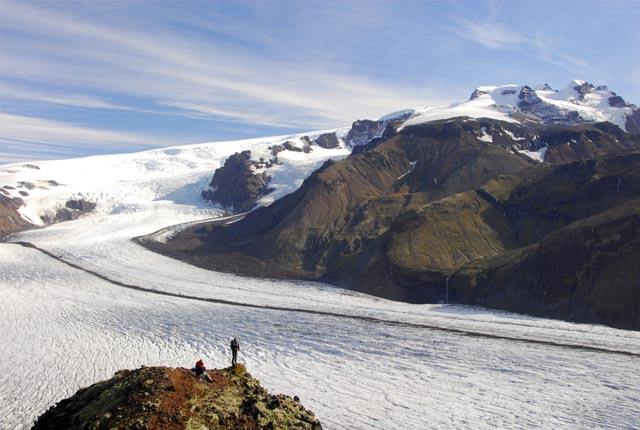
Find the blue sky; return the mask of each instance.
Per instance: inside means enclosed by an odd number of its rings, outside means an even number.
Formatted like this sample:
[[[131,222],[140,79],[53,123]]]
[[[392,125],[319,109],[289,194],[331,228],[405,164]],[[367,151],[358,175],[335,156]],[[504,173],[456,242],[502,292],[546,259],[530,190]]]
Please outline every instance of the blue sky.
[[[0,0],[0,163],[136,151],[155,147],[293,133],[349,125],[354,119],[377,117],[402,108],[442,105],[467,98],[476,86],[487,85],[548,83],[556,89],[576,78],[598,85],[605,84],[632,103],[640,104],[640,1],[393,1],[118,1],[114,0],[32,1]]]

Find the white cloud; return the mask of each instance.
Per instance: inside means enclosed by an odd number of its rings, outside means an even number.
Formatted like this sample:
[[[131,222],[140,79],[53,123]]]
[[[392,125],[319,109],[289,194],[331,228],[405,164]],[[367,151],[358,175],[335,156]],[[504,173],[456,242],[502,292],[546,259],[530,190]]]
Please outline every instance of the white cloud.
[[[456,20],[457,25],[453,32],[473,42],[478,43],[486,47],[494,49],[502,49],[516,47],[523,43],[527,40],[521,35],[492,20],[488,20],[481,22],[475,22],[465,19],[460,18]]]
[[[46,119],[17,115],[0,113],[0,142],[3,148],[3,154],[0,162],[4,163],[17,160],[32,160],[42,153],[58,155],[62,157],[70,157],[77,156],[87,149],[101,151],[107,150],[125,151],[140,150],[169,145],[172,143],[141,134],[90,128],[85,126]]]
[[[2,50],[3,75],[8,79],[44,83],[50,86],[67,86],[93,93],[103,90],[115,94],[140,98],[152,103],[183,108],[209,117],[218,116],[244,123],[317,128],[346,125],[356,118],[373,118],[395,110],[414,106],[439,105],[451,100],[438,95],[438,91],[392,83],[384,84],[378,81],[338,72],[290,58],[286,53],[277,58],[261,56],[259,51],[246,52],[214,43],[206,38],[172,32],[171,28],[156,28],[153,34],[130,26],[101,22],[95,17],[79,17],[74,12],[62,13],[46,7],[37,7],[5,0],[3,6],[5,28],[18,33],[26,33],[30,37],[18,37]],[[64,101],[71,103],[98,104],[97,100],[73,99],[66,97]]]
[[[528,42],[534,49],[540,59],[555,66],[569,71],[575,76],[582,76],[591,74],[592,68],[586,61],[572,54],[567,53],[558,48],[559,43],[551,38],[552,37],[539,32],[532,38]]]
[[[456,19],[457,25],[452,31],[456,34],[466,39],[492,49],[531,49],[537,58],[547,63],[571,72],[576,76],[589,75],[593,68],[584,60],[575,55],[565,52],[559,48],[559,44],[549,35],[539,32],[532,36],[527,37],[496,22],[497,9],[492,9],[488,19],[481,22],[476,22],[461,18]]]
[[[31,90],[17,86],[9,85],[5,83],[0,83],[0,96],[3,100],[12,99],[24,100],[76,107],[96,109],[132,110],[132,108],[127,106],[115,104],[99,98],[80,94],[65,94],[51,93]]]

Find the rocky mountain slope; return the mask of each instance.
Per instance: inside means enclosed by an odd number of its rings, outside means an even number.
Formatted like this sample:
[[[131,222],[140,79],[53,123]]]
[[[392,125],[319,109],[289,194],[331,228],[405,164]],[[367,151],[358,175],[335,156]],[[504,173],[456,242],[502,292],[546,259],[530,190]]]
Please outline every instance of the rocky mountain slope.
[[[202,192],[205,199],[222,204],[239,212],[244,212],[254,207],[259,198],[268,192],[269,171],[277,164],[277,153],[283,151],[313,152],[313,147],[334,148],[342,146],[352,149],[353,154],[361,152],[369,142],[389,139],[398,129],[438,120],[467,116],[473,118],[488,118],[522,124],[524,132],[518,138],[517,148],[540,160],[544,159],[546,147],[556,139],[568,144],[581,143],[590,136],[578,135],[579,131],[567,132],[575,135],[538,136],[529,131],[537,125],[557,125],[572,126],[591,123],[608,122],[618,126],[622,132],[640,133],[640,109],[604,86],[595,86],[585,81],[575,80],[560,90],[555,90],[546,84],[533,88],[527,85],[512,85],[480,87],[473,91],[469,99],[449,106],[411,109],[392,113],[377,120],[356,120],[348,130],[342,129],[326,133],[312,139],[305,135],[273,146],[273,158],[268,160],[249,153],[237,153],[228,159],[229,166],[224,166],[216,171],[209,190]],[[564,151],[559,147],[547,161],[554,162],[576,160],[571,156],[563,158],[565,152],[572,153],[576,150]],[[591,153],[580,153],[581,158],[603,155],[596,147],[590,146]],[[243,156],[244,164],[240,165],[233,160]],[[609,147],[604,153],[611,153]]]
[[[633,208],[632,200],[638,197],[637,178],[639,136],[625,132],[612,123],[542,124],[538,122],[524,123],[491,119],[458,118],[403,125],[362,146],[344,161],[328,162],[306,180],[300,189],[269,206],[252,211],[242,220],[227,226],[198,226],[181,233],[169,244],[158,244],[155,248],[199,266],[249,275],[314,279],[392,299],[415,302],[435,302],[445,300],[447,278],[470,264],[498,257],[525,258],[514,252],[542,242],[549,235],[576,222],[608,222],[606,211],[631,215],[618,207]],[[593,298],[582,300],[580,305],[557,304],[550,294],[535,307],[521,296],[490,301],[485,281],[495,262],[485,267],[451,278],[450,292],[456,301],[581,321],[602,322],[622,327],[639,327],[640,323],[634,303],[623,316],[614,317],[625,296],[616,286],[609,290],[610,302],[599,311],[584,304]],[[563,296],[565,302],[597,293],[590,276],[570,287],[577,297]],[[512,185],[500,201],[481,187],[493,179]],[[575,237],[571,246],[582,247],[586,255],[577,265],[585,270],[601,249],[585,247]],[[550,289],[556,278],[548,276],[536,283],[522,282],[517,288]],[[611,157],[624,154],[629,156],[585,166],[577,161]],[[622,280],[623,289],[636,290],[638,277],[630,273],[631,284]],[[525,206],[519,197],[529,185],[531,200]],[[612,193],[611,185],[620,182],[621,192],[601,197],[597,192]],[[635,245],[623,237],[633,257]],[[566,229],[565,234],[579,234],[580,229]],[[619,222],[634,222],[624,217]]]
[[[19,215],[18,209],[21,205],[22,201],[18,198],[10,198],[3,194],[0,194],[0,236],[14,232],[23,230],[29,227],[31,225]]]
[[[213,383],[197,378],[191,370],[160,367],[145,367],[135,370],[125,370],[118,372],[110,379],[80,390],[74,396],[61,401],[39,417],[33,426],[33,430],[56,429],[112,429],[167,430],[190,429],[299,429],[320,430],[322,426],[313,413],[305,409],[296,397],[269,394],[258,381],[250,376],[241,364],[226,369],[209,371]]]

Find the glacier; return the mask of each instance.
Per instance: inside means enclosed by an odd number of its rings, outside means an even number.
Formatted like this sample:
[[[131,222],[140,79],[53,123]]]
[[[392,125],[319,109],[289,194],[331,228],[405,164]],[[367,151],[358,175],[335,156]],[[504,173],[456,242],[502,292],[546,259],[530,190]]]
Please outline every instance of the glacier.
[[[152,252],[131,240],[152,233],[161,240],[177,226],[223,216],[224,208],[209,205],[197,198],[215,170],[231,153],[249,148],[257,155],[268,152],[268,145],[296,136],[274,138],[179,147],[132,154],[35,163],[38,169],[22,164],[1,166],[0,185],[34,184],[24,199],[23,215],[37,223],[40,216],[60,206],[68,197],[82,197],[98,203],[95,211],[77,219],[11,235],[0,246],[0,413],[0,429],[26,429],[52,404],[97,381],[109,378],[119,369],[161,365],[190,368],[201,357],[210,368],[229,366],[228,339],[238,335],[243,347],[239,358],[269,391],[298,395],[328,429],[360,429],[637,428],[640,424],[640,333],[601,326],[542,319],[473,307],[439,304],[416,305],[389,301],[312,282],[244,278],[203,270]],[[316,147],[311,154],[282,154],[283,164],[274,172],[275,198],[295,189],[308,174],[328,159],[348,156],[348,149],[324,150]]]

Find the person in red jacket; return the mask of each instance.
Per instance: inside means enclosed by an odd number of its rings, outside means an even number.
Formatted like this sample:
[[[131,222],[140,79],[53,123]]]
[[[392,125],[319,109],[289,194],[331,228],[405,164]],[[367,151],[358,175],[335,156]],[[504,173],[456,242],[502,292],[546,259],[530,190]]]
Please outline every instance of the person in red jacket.
[[[202,359],[201,359],[196,362],[194,370],[197,377],[202,378],[208,381],[209,382],[213,382],[212,378],[210,376],[207,371]]]

